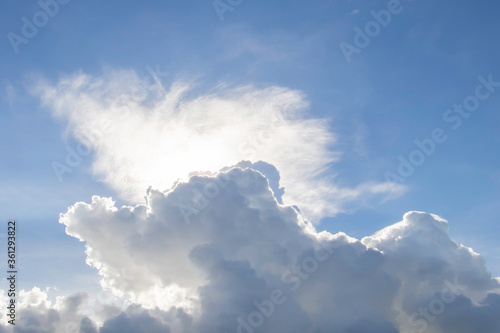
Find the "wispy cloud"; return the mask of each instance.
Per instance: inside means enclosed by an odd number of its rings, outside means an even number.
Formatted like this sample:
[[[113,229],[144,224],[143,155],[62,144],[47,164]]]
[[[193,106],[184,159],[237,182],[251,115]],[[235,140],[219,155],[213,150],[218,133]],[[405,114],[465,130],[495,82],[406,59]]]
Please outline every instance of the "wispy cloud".
[[[141,200],[149,186],[168,190],[179,179],[185,179],[190,172],[201,171],[215,172],[226,166],[234,165],[242,160],[263,161],[273,164],[280,172],[282,184],[286,189],[284,203],[298,206],[308,218],[315,220],[342,212],[354,202],[379,196],[400,194],[405,190],[403,185],[388,186],[375,183],[365,183],[353,188],[344,188],[335,184],[331,167],[341,154],[335,151],[335,138],[326,119],[310,118],[306,111],[308,104],[302,92],[281,87],[256,88],[250,85],[237,87],[221,84],[214,91],[194,96],[190,91],[194,84],[179,81],[139,96],[134,93],[142,83],[135,71],[109,70],[104,75],[96,77],[80,73],[65,77],[55,84],[39,79],[32,89],[54,116],[67,122],[69,131],[79,140],[95,150],[93,169],[96,175],[113,188],[125,199],[135,201]],[[94,136],[96,132],[100,133],[98,141]]]

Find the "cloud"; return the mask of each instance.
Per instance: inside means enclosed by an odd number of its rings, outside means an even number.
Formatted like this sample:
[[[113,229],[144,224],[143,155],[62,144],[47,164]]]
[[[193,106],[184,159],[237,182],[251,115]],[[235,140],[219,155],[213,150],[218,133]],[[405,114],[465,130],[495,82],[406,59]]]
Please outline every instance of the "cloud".
[[[305,112],[308,106],[302,93],[281,87],[230,87],[222,85],[206,94],[195,94],[193,84],[175,82],[166,90],[158,79],[142,80],[132,71],[106,70],[102,76],[95,77],[80,73],[65,77],[54,85],[38,78],[31,90],[53,114],[67,123],[68,132],[94,151],[93,172],[130,203],[118,208],[112,198],[94,196],[90,203],[77,202],[59,217],[68,235],[85,242],[87,263],[97,269],[103,290],[119,299],[118,303],[103,302],[86,293],[57,298],[55,305],[48,301],[47,293],[36,288],[23,293],[16,332],[86,332],[90,333],[157,332],[187,333],[320,332],[356,333],[373,332],[395,333],[410,332],[499,332],[500,279],[491,276],[482,257],[471,249],[450,239],[448,222],[438,216],[422,212],[407,212],[401,221],[359,240],[342,233],[333,234],[317,230],[314,222],[376,198],[385,199],[402,193],[404,188],[395,184],[368,182],[349,188],[337,186],[335,177],[326,172],[341,155],[335,149],[335,139],[326,120],[309,118]],[[0,331],[9,331],[10,327],[0,326]]]
[[[9,324],[5,326],[0,326],[0,332],[40,333],[53,332],[60,332],[71,333],[80,332],[80,326],[82,326],[84,332],[92,332],[84,329],[92,321],[82,313],[82,308],[88,297],[87,293],[79,293],[66,297],[57,297],[54,305],[48,298],[48,291],[44,291],[34,286],[31,290],[21,290],[17,299],[16,307],[17,311],[15,322],[15,326]],[[2,324],[13,318],[2,318]],[[5,291],[2,291],[2,300],[6,299]],[[2,304],[8,304],[5,300]]]
[[[100,333],[114,333],[118,332],[127,333],[145,332],[158,333],[170,333],[170,329],[159,320],[151,315],[147,311],[140,309],[140,306],[135,308],[130,308],[125,312],[123,312],[119,315],[106,321],[100,330]]]
[[[438,216],[421,212],[408,212],[399,222],[359,241],[343,233],[319,232],[292,207],[278,203],[267,177],[251,164],[213,174],[196,175],[167,191],[149,190],[146,204],[117,208],[112,199],[94,196],[91,203],[76,202],[60,219],[68,234],[86,243],[88,263],[99,269],[102,285],[130,304],[126,309],[109,311],[108,316],[99,322],[78,312],[84,308],[85,294],[61,300],[53,315],[44,298],[35,295],[30,304],[38,311],[22,317],[34,319],[49,332],[61,332],[57,325],[65,318],[80,325],[85,332],[183,332],[276,332],[395,332],[499,332],[500,324],[497,315],[500,308],[500,283],[487,270],[484,259],[471,249],[452,241],[448,234],[448,222]],[[265,168],[261,163],[255,167],[273,173],[273,167]]]
[[[366,182],[350,188],[339,186],[331,169],[333,163],[340,158],[340,153],[334,150],[336,141],[327,120],[311,118],[307,114],[308,102],[300,91],[274,86],[259,88],[252,86],[233,87],[223,84],[204,94],[194,92],[195,84],[177,81],[165,88],[158,78],[149,76],[141,78],[133,71],[106,69],[100,77],[79,73],[63,77],[55,85],[41,78],[32,79],[31,90],[56,118],[67,123],[67,131],[94,151],[93,171],[97,177],[116,190],[121,197],[134,203],[142,201],[146,188],[170,189],[178,179],[186,180],[190,172],[205,171],[216,172],[226,166],[234,165],[242,160],[264,161],[273,165],[280,171],[281,184],[287,189],[282,198],[286,204],[299,206],[303,214],[313,221],[355,208],[367,200],[394,197],[404,192],[404,186],[397,184]]]

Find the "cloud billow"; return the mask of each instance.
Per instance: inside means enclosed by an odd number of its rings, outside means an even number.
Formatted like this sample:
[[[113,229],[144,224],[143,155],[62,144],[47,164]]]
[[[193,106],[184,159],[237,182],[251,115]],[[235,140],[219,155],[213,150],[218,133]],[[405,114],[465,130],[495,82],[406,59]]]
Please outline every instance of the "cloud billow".
[[[106,70],[102,76],[95,77],[80,73],[64,77],[55,85],[38,79],[31,90],[53,114],[67,123],[69,133],[93,150],[93,172],[129,203],[118,208],[112,198],[93,196],[90,203],[77,202],[61,215],[59,222],[65,225],[67,234],[85,243],[87,262],[99,272],[101,287],[120,302],[105,302],[87,293],[58,298],[54,305],[48,301],[47,292],[36,288],[23,292],[15,332],[55,332],[116,333],[121,332],[221,333],[286,332],[391,333],[500,332],[500,279],[491,276],[482,257],[471,249],[450,239],[448,222],[437,215],[414,211],[406,213],[401,221],[359,240],[340,232],[336,234],[317,230],[317,223],[322,217],[335,215],[366,199],[400,194],[405,190],[401,185],[366,182],[351,188],[340,188],[326,172],[341,155],[334,151],[335,139],[325,120],[308,118],[305,112],[307,104],[302,93],[281,87],[256,88],[251,86],[235,88],[219,87],[206,95],[192,96],[190,84],[174,83],[167,90],[160,84],[146,95],[133,94],[142,83],[135,72]],[[0,325],[0,332],[11,332],[13,328]]]
[[[235,167],[213,175],[197,175],[165,192],[151,189],[146,204],[117,208],[110,198],[94,197],[91,203],[77,203],[61,216],[60,222],[65,224],[67,233],[86,243],[88,262],[99,270],[102,285],[131,304],[129,308],[104,320],[99,328],[95,327],[98,332],[125,332],[132,326],[136,332],[431,332],[473,332],[462,327],[484,328],[484,332],[498,332],[500,325],[496,315],[500,309],[499,295],[500,283],[488,273],[483,258],[468,248],[452,241],[448,235],[448,222],[435,215],[419,212],[410,212],[399,222],[361,240],[354,239],[343,233],[319,232],[292,207],[281,204],[276,200],[265,176],[250,166],[245,168]],[[188,201],[192,195],[210,183],[226,184],[187,224],[179,210],[179,203]],[[87,328],[93,326],[85,319]]]

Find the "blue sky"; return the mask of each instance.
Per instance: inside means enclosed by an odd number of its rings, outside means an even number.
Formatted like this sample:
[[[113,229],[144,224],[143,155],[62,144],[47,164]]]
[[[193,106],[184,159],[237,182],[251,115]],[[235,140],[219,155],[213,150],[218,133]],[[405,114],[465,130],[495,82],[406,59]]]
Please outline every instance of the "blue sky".
[[[408,191],[400,197],[382,202],[360,205],[348,212],[324,219],[319,228],[332,232],[343,231],[356,238],[361,238],[399,220],[406,211],[415,210],[435,213],[450,221],[450,236],[484,255],[492,274],[500,276],[500,247],[498,243],[500,215],[498,204],[500,197],[500,158],[498,152],[500,141],[500,88],[480,103],[480,107],[456,131],[442,119],[445,111],[475,92],[479,76],[500,81],[499,3],[492,1],[461,1],[435,2],[427,0],[401,1],[401,10],[348,64],[339,46],[342,42],[354,44],[355,27],[363,28],[373,18],[369,11],[387,9],[387,1],[251,1],[245,0],[226,13],[222,22],[211,1],[72,1],[60,6],[58,12],[16,53],[6,35],[11,32],[20,35],[24,16],[30,20],[41,9],[37,1],[7,2],[3,4],[0,25],[4,37],[0,45],[0,105],[1,197],[0,206],[4,220],[12,217],[20,221],[20,261],[22,276],[19,284],[24,288],[57,286],[65,292],[72,292],[88,284],[95,287],[99,277],[85,263],[84,245],[65,234],[57,216],[78,201],[89,201],[92,195],[115,196],[115,192],[90,173],[92,156],[84,157],[83,162],[59,182],[52,168],[52,162],[65,160],[66,146],[75,147],[77,141],[64,134],[65,124],[53,117],[28,91],[34,74],[55,81],[62,75],[79,71],[98,76],[107,67],[135,70],[140,77],[148,77],[148,68],[158,70],[164,83],[181,79],[197,81],[195,92],[208,90],[222,82],[238,85],[253,84],[258,87],[276,85],[302,91],[310,103],[308,116],[328,119],[338,141],[334,149],[342,154],[333,171],[339,184],[349,186],[368,181],[384,182],[386,171],[397,173],[399,154],[406,158],[417,148],[414,141],[430,138],[435,127],[444,129],[448,137],[405,181]],[[69,284],[67,276],[68,266],[80,278]]]

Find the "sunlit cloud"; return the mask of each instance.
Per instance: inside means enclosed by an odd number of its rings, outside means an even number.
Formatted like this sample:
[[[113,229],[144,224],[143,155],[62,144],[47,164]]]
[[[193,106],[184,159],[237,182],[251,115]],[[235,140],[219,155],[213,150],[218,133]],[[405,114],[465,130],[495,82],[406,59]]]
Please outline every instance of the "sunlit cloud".
[[[298,206],[306,217],[314,221],[351,209],[354,203],[375,198],[383,199],[400,195],[406,188],[400,184],[367,182],[351,188],[341,187],[335,183],[334,163],[341,157],[341,152],[335,150],[336,139],[327,119],[310,118],[307,113],[308,103],[302,92],[275,86],[260,89],[250,85],[237,87],[222,84],[206,94],[193,94],[193,83],[175,82],[165,88],[158,79],[144,90],[144,81],[133,71],[107,69],[101,77],[78,73],[63,77],[55,85],[38,77],[30,87],[54,116],[67,124],[67,131],[94,151],[93,171],[96,176],[118,192],[121,197],[132,202],[142,201],[148,186],[168,190],[179,180],[185,180],[191,172],[206,171],[215,172],[226,166],[234,165],[243,160],[254,162],[261,160],[274,165],[280,172],[282,186],[286,189],[283,198],[285,203]]]

